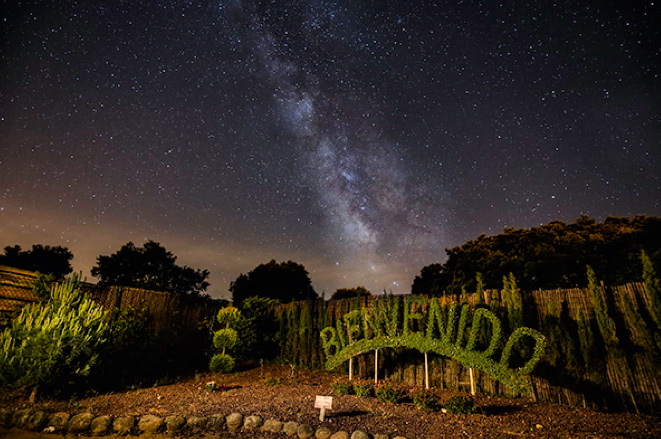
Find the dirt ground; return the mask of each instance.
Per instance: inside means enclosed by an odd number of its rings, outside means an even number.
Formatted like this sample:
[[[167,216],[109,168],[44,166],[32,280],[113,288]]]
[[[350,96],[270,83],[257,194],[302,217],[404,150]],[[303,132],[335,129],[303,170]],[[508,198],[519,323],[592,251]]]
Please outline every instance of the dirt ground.
[[[372,398],[363,398],[352,395],[333,397],[333,408],[323,423],[319,421],[319,410],[314,409],[315,395],[333,395],[331,385],[338,377],[325,373],[293,370],[285,366],[264,366],[230,374],[205,374],[170,385],[100,395],[74,401],[43,400],[37,403],[34,409],[52,412],[63,411],[73,414],[83,412],[116,416],[168,415],[201,416],[239,412],[245,416],[255,414],[263,417],[309,424],[314,428],[325,425],[334,432],[362,430],[372,435],[377,434],[433,439],[450,438],[564,438],[568,439],[633,438],[661,438],[661,418],[656,417],[622,413],[605,413],[583,408],[569,407],[533,402],[526,398],[514,399],[478,395],[475,400],[480,409],[479,414],[461,415],[422,411],[409,402],[398,404],[384,403]],[[222,439],[273,438],[284,437],[283,433],[237,433],[222,432],[191,437]],[[0,437],[22,439],[63,438],[57,435],[44,435],[0,429]],[[0,396],[0,406],[28,407],[26,395],[6,395]],[[218,385],[229,386],[230,390],[209,392],[204,385],[213,380]],[[451,392],[438,391],[442,403]]]

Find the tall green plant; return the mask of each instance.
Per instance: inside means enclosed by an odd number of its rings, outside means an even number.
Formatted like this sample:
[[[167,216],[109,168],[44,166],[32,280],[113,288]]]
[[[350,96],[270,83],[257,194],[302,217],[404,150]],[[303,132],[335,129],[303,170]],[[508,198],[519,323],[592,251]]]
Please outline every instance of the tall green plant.
[[[217,321],[221,325],[221,329],[215,332],[213,336],[213,346],[222,352],[215,354],[211,359],[209,369],[214,372],[221,372],[226,373],[232,371],[235,365],[235,359],[225,351],[234,347],[238,342],[238,332],[232,327],[237,324],[241,315],[239,310],[233,306],[220,309],[216,317]]]
[[[547,346],[546,357],[550,365],[559,369],[575,370],[577,367],[577,359],[576,350],[571,335],[567,329],[567,322],[563,320],[561,306],[556,300],[550,300],[548,307],[548,312],[545,319],[545,323],[548,341]]]
[[[592,304],[599,329],[606,345],[612,347],[616,347],[620,344],[616,332],[616,328],[614,320],[609,316],[607,306],[604,289],[597,281],[596,275],[592,267],[587,266],[588,288],[588,293]]]
[[[645,321],[630,296],[625,293],[622,298],[622,302],[624,315],[630,333],[634,334],[642,348],[649,350],[653,350],[657,348],[655,341],[655,336],[659,339],[659,336]]]
[[[47,302],[33,304],[26,306],[7,329],[0,334],[0,384],[4,386],[17,387],[33,387],[33,397],[39,385],[54,386],[74,381],[79,377],[87,375],[97,362],[100,348],[106,341],[109,326],[107,312],[79,290],[79,277],[74,275],[69,279],[50,288],[50,298]]]
[[[579,307],[577,317],[578,336],[581,355],[585,369],[591,371],[595,369],[598,357],[594,331],[592,329],[591,323],[588,315],[584,312],[582,307]]]
[[[504,298],[507,311],[508,322],[510,331],[513,331],[523,325],[523,302],[521,292],[517,285],[516,279],[513,273],[510,272],[508,276],[503,276],[504,292]]]
[[[481,272],[477,272],[479,273],[476,273],[476,292],[477,296],[476,301],[476,305],[481,305],[485,304],[484,291],[484,285],[483,276]]]
[[[643,267],[643,278],[649,298],[649,313],[660,331],[661,329],[661,280],[657,278],[652,261],[646,253],[645,251],[642,251],[640,256]]]

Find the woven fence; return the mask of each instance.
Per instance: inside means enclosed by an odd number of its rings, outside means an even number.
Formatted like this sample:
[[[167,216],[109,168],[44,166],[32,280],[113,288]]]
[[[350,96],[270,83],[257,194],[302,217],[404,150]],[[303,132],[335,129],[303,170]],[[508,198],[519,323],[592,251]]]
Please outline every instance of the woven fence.
[[[617,327],[620,343],[617,347],[605,346],[599,335],[592,304],[587,289],[571,289],[527,292],[523,294],[524,325],[538,330],[546,335],[552,334],[544,356],[531,378],[532,397],[539,400],[575,406],[585,406],[652,414],[658,414],[661,406],[661,374],[658,367],[659,349],[650,344],[650,333],[660,330],[651,325],[648,309],[652,306],[649,293],[642,282],[609,288],[602,287],[608,310]],[[361,298],[327,302],[298,302],[280,306],[279,314],[281,321],[281,359],[285,362],[321,369],[325,360],[318,333],[326,326],[333,326],[347,312],[369,306],[372,299]],[[378,378],[413,386],[424,386],[424,356],[416,351],[392,350],[379,351]],[[469,390],[469,370],[450,358],[429,355],[430,384],[436,388]],[[478,391],[489,394],[502,394],[515,396],[509,389],[479,371],[473,371]],[[579,332],[580,313],[586,316],[587,324],[595,334],[595,342],[587,356],[589,363],[585,364]],[[354,374],[365,379],[375,376],[374,354],[364,354],[354,359]],[[489,290],[484,293],[487,306],[493,300],[503,303],[501,291]],[[508,317],[506,308],[502,305],[491,308],[504,320]],[[476,294],[470,294],[462,298],[474,307],[478,301]],[[634,316],[625,312],[625,296],[633,306]],[[648,324],[647,328],[631,323],[631,319]]]

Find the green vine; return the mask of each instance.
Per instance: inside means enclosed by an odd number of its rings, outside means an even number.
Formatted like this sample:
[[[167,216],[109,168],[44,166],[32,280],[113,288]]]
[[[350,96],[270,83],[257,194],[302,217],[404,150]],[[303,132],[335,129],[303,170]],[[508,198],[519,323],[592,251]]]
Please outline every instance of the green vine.
[[[373,302],[372,308],[356,310],[346,314],[336,326],[323,328],[320,334],[327,360],[326,368],[331,370],[353,357],[378,349],[389,348],[404,348],[417,350],[422,353],[432,352],[455,359],[466,367],[478,369],[516,390],[525,390],[529,385],[525,375],[529,375],[540,360],[546,340],[542,334],[530,328],[520,327],[513,332],[505,345],[499,362],[492,358],[501,344],[502,334],[502,325],[495,313],[485,308],[478,308],[473,313],[467,344],[462,348],[471,313],[470,306],[466,304],[459,310],[459,305],[455,302],[446,303],[444,299],[410,296],[404,301],[403,318],[400,319],[400,299],[391,297]],[[531,337],[535,343],[532,355],[521,368],[512,369],[508,364],[516,342],[523,337]],[[476,342],[486,319],[492,328],[488,346],[482,351],[476,350]],[[416,305],[416,312],[411,312],[412,305]],[[362,320],[364,326],[361,332],[359,324]],[[427,308],[426,316],[420,311]]]

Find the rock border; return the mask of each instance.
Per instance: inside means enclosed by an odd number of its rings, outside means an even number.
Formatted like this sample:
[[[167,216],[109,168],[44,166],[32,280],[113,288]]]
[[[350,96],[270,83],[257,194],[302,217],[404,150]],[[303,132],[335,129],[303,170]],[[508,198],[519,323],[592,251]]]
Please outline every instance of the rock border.
[[[124,416],[114,417],[107,415],[95,415],[91,413],[82,413],[70,414],[66,412],[52,413],[29,409],[0,408],[0,427],[22,429],[47,433],[74,433],[79,434],[88,433],[99,436],[110,434],[125,435],[139,435],[143,433],[162,433],[166,434],[212,432],[262,431],[276,433],[295,438],[304,439],[408,439],[399,435],[391,437],[383,434],[371,435],[361,430],[356,430],[350,433],[345,431],[332,432],[327,426],[319,426],[315,430],[312,426],[291,421],[281,421],[274,418],[264,419],[259,415],[244,415],[240,413],[232,413],[228,415],[216,414],[208,416],[185,416],[175,415],[161,417],[150,414],[139,416]]]

